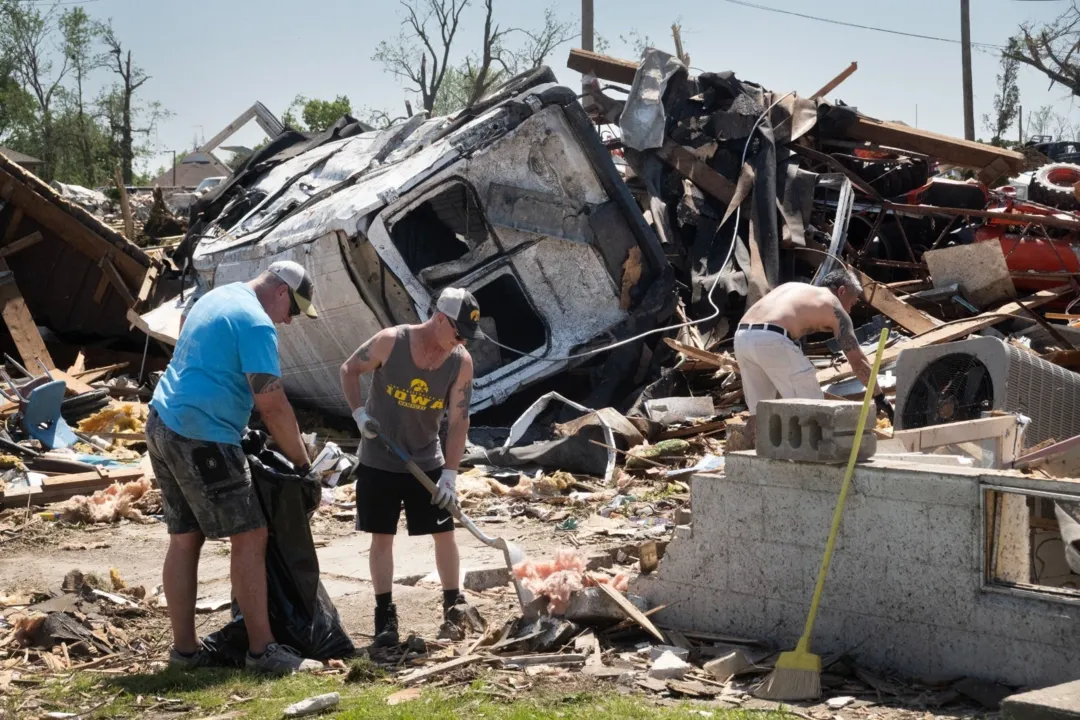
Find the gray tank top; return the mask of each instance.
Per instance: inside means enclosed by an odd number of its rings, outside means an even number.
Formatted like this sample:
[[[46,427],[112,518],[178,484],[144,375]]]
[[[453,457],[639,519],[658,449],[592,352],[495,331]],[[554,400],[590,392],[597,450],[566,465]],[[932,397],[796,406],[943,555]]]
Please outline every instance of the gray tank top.
[[[409,327],[398,326],[393,348],[387,361],[374,371],[369,396],[365,406],[369,415],[380,423],[382,432],[407,453],[424,472],[441,468],[445,463],[439,439],[440,424],[448,406],[450,390],[459,373],[463,348],[456,348],[441,366],[433,370],[419,369],[411,357]],[[362,439],[358,458],[363,465],[387,471],[404,473],[408,472],[404,463],[379,440]]]

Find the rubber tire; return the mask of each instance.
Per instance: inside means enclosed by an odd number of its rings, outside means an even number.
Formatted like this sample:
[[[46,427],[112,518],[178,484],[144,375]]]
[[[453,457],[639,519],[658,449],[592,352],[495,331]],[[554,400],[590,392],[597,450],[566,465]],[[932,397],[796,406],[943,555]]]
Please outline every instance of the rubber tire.
[[[1065,210],[1075,210],[1080,208],[1080,204],[1074,192],[1073,186],[1076,182],[1080,182],[1080,165],[1067,163],[1052,163],[1042,166],[1036,170],[1029,187],[1028,197],[1031,201]]]

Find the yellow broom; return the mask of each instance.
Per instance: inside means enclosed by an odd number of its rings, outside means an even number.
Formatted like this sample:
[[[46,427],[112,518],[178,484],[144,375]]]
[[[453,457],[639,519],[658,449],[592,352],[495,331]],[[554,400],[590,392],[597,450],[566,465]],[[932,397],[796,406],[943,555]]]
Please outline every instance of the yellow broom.
[[[844,510],[846,499],[853,475],[866,422],[872,402],[877,375],[888,335],[888,329],[883,329],[881,334],[859,417],[854,440],[833,518],[831,528],[804,630],[794,650],[782,653],[776,663],[774,671],[754,692],[757,697],[770,700],[800,700],[820,697],[821,658],[809,651],[810,638]]]

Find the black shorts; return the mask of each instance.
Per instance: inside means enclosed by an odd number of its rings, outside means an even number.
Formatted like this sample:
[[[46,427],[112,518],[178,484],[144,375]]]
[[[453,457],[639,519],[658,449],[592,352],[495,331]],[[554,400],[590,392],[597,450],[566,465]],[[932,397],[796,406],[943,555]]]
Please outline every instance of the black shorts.
[[[431,504],[432,496],[410,473],[397,473],[373,468],[360,464],[356,470],[356,530],[370,533],[395,535],[402,506],[404,505],[408,534],[412,536],[427,535],[452,531],[455,525],[449,511]],[[442,472],[441,468],[425,473],[433,482],[437,482]]]

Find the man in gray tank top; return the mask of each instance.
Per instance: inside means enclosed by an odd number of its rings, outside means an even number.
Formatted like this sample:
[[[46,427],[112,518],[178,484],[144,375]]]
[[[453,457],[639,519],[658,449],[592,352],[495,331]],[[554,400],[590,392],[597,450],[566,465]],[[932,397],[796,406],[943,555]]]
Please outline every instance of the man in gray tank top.
[[[460,565],[453,520],[447,508],[456,501],[455,480],[467,438],[474,363],[463,345],[467,338],[480,338],[478,303],[471,293],[459,288],[447,288],[439,295],[433,315],[421,325],[404,325],[383,329],[356,350],[340,369],[342,387],[362,435],[356,485],[357,529],[371,534],[369,565],[376,598],[375,623],[375,646],[387,646],[399,643],[396,609],[392,602],[393,544],[402,505],[409,535],[433,535],[436,565],[444,591],[444,626],[440,634],[455,634],[470,610],[459,588]],[[438,485],[438,494],[431,496],[408,471],[404,463],[379,439],[380,431],[400,448]],[[360,378],[372,372],[369,398],[363,399]],[[440,445],[439,432],[442,417],[449,416],[445,448]]]

